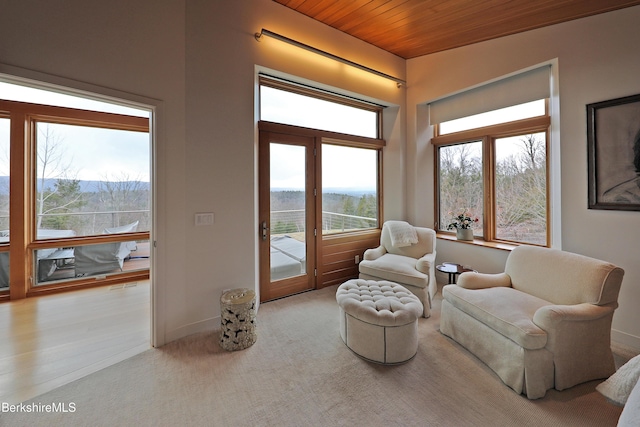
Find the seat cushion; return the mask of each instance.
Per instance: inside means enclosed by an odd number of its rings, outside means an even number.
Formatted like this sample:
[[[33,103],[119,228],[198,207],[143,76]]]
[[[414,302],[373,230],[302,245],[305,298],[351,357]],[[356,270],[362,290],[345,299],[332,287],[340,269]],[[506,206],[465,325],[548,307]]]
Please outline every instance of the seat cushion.
[[[418,318],[423,312],[423,305],[416,296],[399,284],[386,281],[374,281],[359,279],[352,279],[339,286],[335,296],[340,308],[340,335],[347,346],[358,355],[368,360],[385,364],[394,364],[406,362],[416,354],[418,347]]]
[[[374,281],[359,279],[352,279],[340,285],[336,293],[336,299],[340,308],[353,317],[370,324],[381,326],[399,326],[414,322],[423,313],[423,306],[419,299],[408,290],[399,284],[386,281]]]
[[[519,291],[512,288],[502,287],[479,289],[467,289],[454,285],[446,285],[443,289],[443,298],[452,305],[523,347],[530,350],[544,348],[547,342],[547,333],[532,322],[533,316],[540,307],[552,305],[550,302]]]
[[[390,281],[422,288],[426,288],[429,283],[429,276],[417,270],[416,265],[417,259],[395,254],[387,253],[374,260],[362,260],[359,265],[359,272],[371,276]]]

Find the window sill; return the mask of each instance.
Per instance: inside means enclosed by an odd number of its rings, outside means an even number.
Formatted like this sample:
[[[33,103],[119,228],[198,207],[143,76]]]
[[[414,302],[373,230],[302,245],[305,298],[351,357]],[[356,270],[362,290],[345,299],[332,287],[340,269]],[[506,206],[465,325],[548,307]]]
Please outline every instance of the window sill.
[[[472,241],[465,241],[456,239],[455,235],[451,234],[441,233],[436,234],[437,239],[446,240],[464,244],[479,246],[496,249],[510,251],[519,245],[499,242],[488,242],[481,239],[476,238]]]

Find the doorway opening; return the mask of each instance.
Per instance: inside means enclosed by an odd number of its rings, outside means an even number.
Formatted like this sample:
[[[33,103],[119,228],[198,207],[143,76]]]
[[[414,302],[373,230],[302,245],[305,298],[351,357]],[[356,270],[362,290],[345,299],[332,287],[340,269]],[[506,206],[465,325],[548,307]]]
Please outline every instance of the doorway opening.
[[[9,352],[2,357],[17,365],[9,371],[20,373],[3,388],[10,395],[31,397],[131,356],[151,347],[152,281],[153,177],[152,106],[8,76],[0,75],[0,297],[1,341]],[[47,353],[46,364],[42,366],[44,358],[27,356]],[[74,358],[65,352],[69,349],[75,349]]]
[[[150,242],[152,212],[151,163],[152,137],[149,126],[151,111],[0,81],[0,300],[14,300],[47,293],[140,280],[149,279],[151,253]]]

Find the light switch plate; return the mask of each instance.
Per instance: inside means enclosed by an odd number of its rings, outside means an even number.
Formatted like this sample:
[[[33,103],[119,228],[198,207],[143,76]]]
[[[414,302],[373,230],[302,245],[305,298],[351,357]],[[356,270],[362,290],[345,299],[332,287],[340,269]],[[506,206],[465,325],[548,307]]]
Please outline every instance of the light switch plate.
[[[198,226],[209,226],[214,224],[214,213],[196,213],[195,216],[195,225]]]

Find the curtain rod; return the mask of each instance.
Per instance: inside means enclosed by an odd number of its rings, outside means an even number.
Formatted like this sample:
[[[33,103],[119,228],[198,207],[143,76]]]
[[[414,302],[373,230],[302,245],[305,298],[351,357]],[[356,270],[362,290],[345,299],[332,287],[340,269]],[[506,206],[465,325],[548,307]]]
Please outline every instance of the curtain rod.
[[[260,32],[255,33],[254,37],[258,42],[265,35],[292,45],[345,64],[373,74],[396,82],[398,87],[406,85],[406,81],[381,72],[349,60],[330,53],[297,41],[273,32],[263,28]]]

